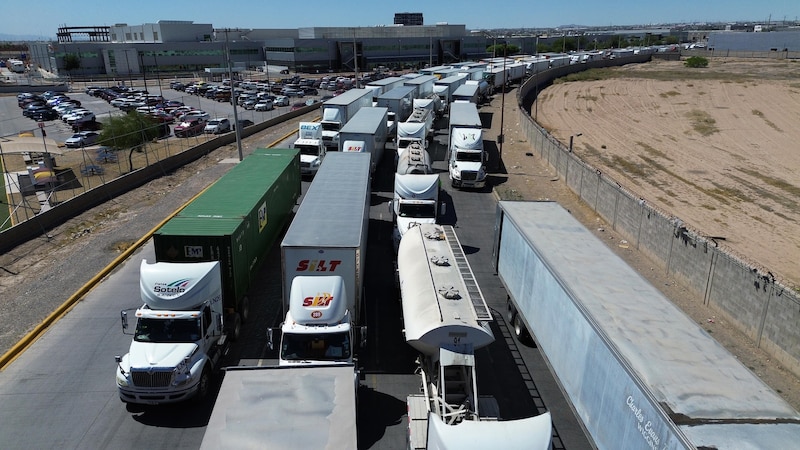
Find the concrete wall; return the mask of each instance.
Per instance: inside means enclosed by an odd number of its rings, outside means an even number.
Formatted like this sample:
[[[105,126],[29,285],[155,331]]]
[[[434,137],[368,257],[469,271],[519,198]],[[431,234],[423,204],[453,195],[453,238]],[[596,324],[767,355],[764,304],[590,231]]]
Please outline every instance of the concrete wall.
[[[571,65],[541,72],[527,80],[519,90],[520,122],[535,152],[554,167],[572,190],[628,241],[695,294],[696,300],[708,306],[751,338],[756,346],[766,351],[796,375],[800,376],[800,302],[798,294],[775,280],[769,272],[747,263],[740,257],[718,247],[715,241],[686,228],[681,219],[657,210],[635,194],[625,190],[613,179],[578,158],[532,119],[530,109],[536,95],[556,78],[593,67],[602,67],[649,61],[650,55],[639,55],[633,57]]]
[[[207,155],[221,146],[232,144],[236,139],[235,133],[228,133],[198,145],[178,154],[169,157],[115,179],[109,181],[59,204],[50,209],[12,227],[0,233],[0,252],[6,252],[24,242],[42,235],[46,235],[47,231],[84,212],[117,196],[139,187],[203,156]],[[290,120],[319,108],[321,104],[315,104],[276,117],[267,121],[256,124],[243,130],[242,138],[246,137],[276,125]]]

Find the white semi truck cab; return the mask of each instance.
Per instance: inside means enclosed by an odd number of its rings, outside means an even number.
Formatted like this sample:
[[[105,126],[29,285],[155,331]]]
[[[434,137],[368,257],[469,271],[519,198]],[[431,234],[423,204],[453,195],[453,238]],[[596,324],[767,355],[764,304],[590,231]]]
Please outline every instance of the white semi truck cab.
[[[452,144],[449,150],[450,158],[448,163],[450,180],[453,187],[484,188],[487,175],[486,166],[486,153],[483,146],[482,129],[478,128],[459,128],[451,130],[451,140]]]
[[[323,143],[322,136],[322,124],[314,122],[299,122],[298,139],[294,142],[294,147],[300,151],[300,167],[301,175],[313,177],[318,170],[326,153],[326,149]]]
[[[118,366],[116,381],[122,402],[146,404],[158,404],[182,401],[196,396],[202,398],[207,394],[212,373],[226,350],[226,338],[223,325],[222,283],[219,262],[185,263],[150,263],[142,260],[140,271],[140,288],[143,305],[135,311],[136,321],[129,352],[123,356],[115,356]],[[121,311],[122,331],[129,335],[128,311]]]
[[[349,309],[344,279],[339,276],[297,276],[292,281],[289,310],[281,327],[279,365],[313,364],[352,364],[354,355],[355,328],[352,322],[352,314]],[[269,331],[269,348],[274,348],[272,329]]]

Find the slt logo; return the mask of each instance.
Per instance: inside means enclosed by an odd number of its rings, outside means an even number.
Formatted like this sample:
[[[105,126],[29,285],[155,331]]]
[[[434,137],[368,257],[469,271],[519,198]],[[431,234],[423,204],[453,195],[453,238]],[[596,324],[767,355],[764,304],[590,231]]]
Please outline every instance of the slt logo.
[[[326,307],[330,306],[334,298],[332,294],[328,293],[319,293],[312,297],[306,297],[303,301],[303,307]]]
[[[336,269],[342,262],[341,260],[300,260],[295,270],[297,272],[334,272]]]

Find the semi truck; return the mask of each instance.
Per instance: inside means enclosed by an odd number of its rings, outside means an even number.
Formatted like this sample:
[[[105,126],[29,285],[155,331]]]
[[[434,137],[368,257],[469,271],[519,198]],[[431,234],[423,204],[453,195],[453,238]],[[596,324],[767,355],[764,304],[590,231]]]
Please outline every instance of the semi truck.
[[[397,261],[406,342],[419,352],[420,393],[407,396],[409,449],[441,448],[504,448],[549,449],[551,437],[551,423],[549,413],[524,419],[501,421],[497,402],[493,397],[479,395],[474,351],[491,344],[495,340],[490,325],[493,319],[452,226],[429,224],[422,224],[408,230],[399,245]]]
[[[440,179],[438,174],[431,173],[417,174],[396,174],[395,178],[393,199],[391,203],[394,221],[393,238],[395,249],[397,249],[400,241],[408,229],[423,223],[437,223],[439,215],[440,204],[439,200],[440,190]]]
[[[795,447],[800,431],[800,414],[738,360],[567,211],[555,202],[498,201],[492,264],[508,295],[508,318],[516,334],[523,337],[529,332],[597,448],[720,449]]]
[[[371,171],[374,172],[383,155],[387,139],[387,121],[388,109],[384,107],[362,107],[341,129],[339,135],[340,151],[351,153],[368,153],[371,158]]]
[[[206,396],[211,373],[216,370],[229,342],[238,338],[241,324],[249,318],[249,303],[247,292],[270,248],[288,222],[300,192],[299,155],[295,149],[258,149],[221,178],[213,185],[157,230],[153,236],[156,262],[152,264],[143,261],[140,270],[140,292],[143,303],[135,312],[135,324],[129,323],[129,309],[121,312],[123,333],[134,335],[128,353],[117,357],[116,380],[120,398],[124,402],[147,404],[169,403]]]
[[[317,122],[299,122],[298,138],[293,145],[300,153],[300,171],[302,176],[313,177],[317,172],[326,153],[326,149],[322,140],[322,125]]]
[[[449,117],[448,159],[448,167],[450,182],[453,187],[474,188],[484,188],[487,176],[486,165],[487,159],[483,144],[482,124],[475,103],[457,102],[451,105]]]
[[[362,89],[351,89],[324,102],[321,107],[321,120],[323,139],[323,143],[328,151],[335,151],[339,150],[339,131],[357,112],[360,108],[372,106],[372,90]]]
[[[280,327],[279,365],[335,364],[352,364],[355,356],[355,346],[364,342],[366,337],[364,310],[364,276],[370,200],[370,158],[368,154],[329,153],[306,194],[281,244],[281,262],[283,281],[283,304],[285,319]],[[268,346],[274,348],[273,330],[268,331]]]
[[[396,136],[397,124],[404,121],[410,116],[413,106],[413,101],[416,90],[415,86],[400,86],[380,95],[377,99],[377,107],[385,107],[388,109],[387,118],[387,131],[389,136]]]

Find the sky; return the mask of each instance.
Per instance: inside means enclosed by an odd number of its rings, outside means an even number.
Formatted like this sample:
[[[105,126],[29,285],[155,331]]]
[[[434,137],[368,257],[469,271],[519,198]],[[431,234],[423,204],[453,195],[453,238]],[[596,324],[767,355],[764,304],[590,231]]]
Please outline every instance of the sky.
[[[240,0],[229,3],[217,1],[137,0],[119,1],[77,0],[49,0],[35,5],[43,10],[37,15],[25,1],[8,1],[2,7],[4,20],[0,24],[0,36],[15,35],[55,37],[58,27],[108,26],[120,23],[137,25],[165,20],[186,20],[198,23],[210,23],[216,28],[295,28],[317,26],[334,26],[338,27],[392,25],[395,12],[422,12],[426,26],[441,22],[463,25],[470,29],[515,28],[552,28],[573,24],[597,27],[673,23],[750,21],[765,23],[769,21],[797,20],[800,15],[800,0],[723,0],[654,2],[624,0],[598,1],[574,0],[565,4],[559,1],[509,0],[494,2],[469,0],[453,1],[407,0],[399,2],[340,2],[329,0],[305,0],[298,2],[283,0]]]

